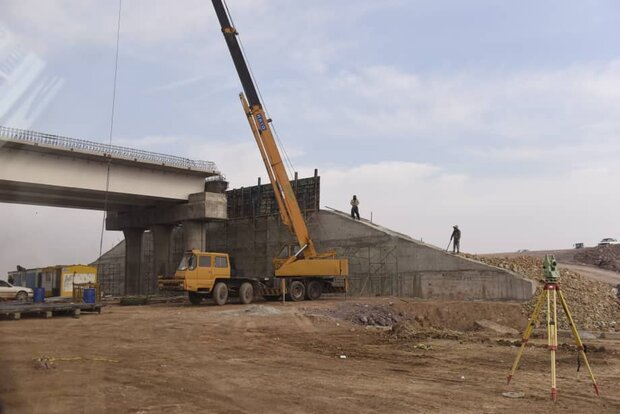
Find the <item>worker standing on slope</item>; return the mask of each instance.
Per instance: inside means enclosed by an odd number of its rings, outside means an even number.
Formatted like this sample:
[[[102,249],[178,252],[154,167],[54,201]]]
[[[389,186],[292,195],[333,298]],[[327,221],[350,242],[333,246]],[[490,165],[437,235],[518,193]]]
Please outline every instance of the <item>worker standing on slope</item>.
[[[359,201],[356,196],[357,195],[353,195],[353,197],[350,203],[352,207],[351,208],[351,217],[355,219],[356,217],[359,221],[360,220],[359,209],[358,210]]]
[[[451,236],[450,241],[453,242],[453,253],[460,253],[460,242],[461,232],[457,225],[453,225],[453,231]]]

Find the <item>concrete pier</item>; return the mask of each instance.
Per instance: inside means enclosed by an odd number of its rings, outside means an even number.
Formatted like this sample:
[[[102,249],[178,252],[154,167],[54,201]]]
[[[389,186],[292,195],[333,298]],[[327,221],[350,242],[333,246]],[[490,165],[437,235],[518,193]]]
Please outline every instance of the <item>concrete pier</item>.
[[[172,262],[172,249],[171,242],[172,230],[174,226],[170,225],[153,225],[151,229],[153,241],[152,269],[156,276],[172,276],[176,267]]]
[[[141,270],[142,264],[142,237],[145,229],[137,228],[129,228],[123,230],[125,238],[125,294],[130,295],[138,294],[142,292],[142,283],[143,275]]]

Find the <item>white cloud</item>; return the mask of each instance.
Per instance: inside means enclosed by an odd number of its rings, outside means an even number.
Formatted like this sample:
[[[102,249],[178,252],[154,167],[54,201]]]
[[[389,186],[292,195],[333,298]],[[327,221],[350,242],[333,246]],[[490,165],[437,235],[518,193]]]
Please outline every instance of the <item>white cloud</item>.
[[[41,52],[68,48],[78,45],[115,45],[119,5],[119,1],[80,0],[20,0],[0,2],[0,15],[5,22],[22,37],[25,43]],[[121,41],[123,46],[146,45],[154,45],[164,43],[175,43],[196,35],[202,36],[210,28],[219,27],[210,1],[196,0],[185,0],[181,3],[174,0],[126,0],[122,2],[121,19]],[[256,10],[268,13],[273,2],[268,0],[236,0],[234,10],[238,15],[255,14]],[[205,38],[204,43],[214,43],[222,40]]]
[[[114,137],[112,144],[115,145],[157,152],[161,151],[157,148],[160,148],[180,143],[183,139],[181,137],[160,135],[153,135],[151,136],[146,136],[138,138]]]
[[[603,146],[608,140],[618,141],[620,137],[620,66],[617,60],[606,63],[588,63],[566,68],[541,70],[516,70],[508,72],[478,71],[465,71],[457,73],[422,74],[388,66],[374,66],[294,80],[278,88],[278,95],[284,95],[290,91],[302,91],[298,106],[292,106],[283,97],[272,102],[272,111],[279,119],[296,118],[319,129],[315,136],[337,136],[341,139],[370,140],[382,137],[397,140],[459,142],[458,146],[490,148],[516,147],[525,146],[524,153],[533,147],[558,150],[565,146]]]
[[[397,162],[379,162],[349,169],[323,170],[322,175],[322,205],[348,211],[350,197],[355,193],[360,200],[360,213],[369,219],[372,211],[374,222],[440,246],[447,244],[452,225],[457,224],[463,229],[463,248],[470,252],[514,251],[518,249],[569,248],[573,242],[582,242],[591,245],[607,235],[620,235],[620,224],[613,216],[613,206],[620,205],[620,194],[615,189],[617,185],[617,173],[611,168],[579,170],[556,176],[544,178],[537,177],[519,178],[496,177],[478,178],[451,174],[435,165]]]
[[[197,76],[193,76],[188,78],[180,79],[158,86],[152,89],[153,93],[154,92],[168,91],[186,87],[195,84],[204,80],[208,77],[204,75],[199,75]]]

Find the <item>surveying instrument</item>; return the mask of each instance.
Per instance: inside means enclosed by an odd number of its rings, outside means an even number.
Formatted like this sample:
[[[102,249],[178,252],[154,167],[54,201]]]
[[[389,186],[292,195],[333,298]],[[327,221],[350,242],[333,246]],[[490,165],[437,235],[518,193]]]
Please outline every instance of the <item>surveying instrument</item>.
[[[524,333],[521,341],[521,345],[511,371],[507,378],[507,383],[510,384],[512,378],[518,367],[519,362],[529,338],[533,331],[535,325],[538,321],[544,303],[546,300],[547,333],[548,343],[548,348],[550,352],[551,362],[551,397],[553,401],[557,401],[558,395],[556,384],[556,353],[558,345],[557,337],[557,298],[558,298],[570,325],[573,336],[579,353],[584,361],[594,388],[597,395],[599,395],[599,389],[594,377],[587,358],[584,347],[569,309],[566,301],[558,283],[559,276],[559,272],[557,268],[557,263],[553,255],[546,255],[543,262],[544,276],[544,286],[538,297],[527,327]]]

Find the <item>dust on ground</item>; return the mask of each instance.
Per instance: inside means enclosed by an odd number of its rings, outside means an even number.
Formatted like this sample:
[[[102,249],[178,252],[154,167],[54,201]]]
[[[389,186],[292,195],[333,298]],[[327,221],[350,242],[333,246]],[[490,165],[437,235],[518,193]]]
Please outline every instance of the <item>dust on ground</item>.
[[[549,399],[549,354],[542,340],[534,339],[522,358],[522,366],[509,387],[504,381],[517,352],[513,339],[478,329],[474,321],[484,319],[522,330],[526,317],[519,303],[405,301],[394,297],[357,300],[326,299],[313,302],[260,304],[250,308],[242,305],[212,306],[192,306],[172,303],[135,307],[108,306],[102,314],[47,319],[25,318],[19,321],[0,321],[0,373],[0,400],[4,402],[6,413],[112,412],[117,413],[375,413],[415,413],[584,412],[615,413],[620,410],[620,342],[611,340],[587,340],[588,345],[605,348],[588,356],[602,391],[602,397],[595,397],[585,371],[576,372],[576,354],[569,338],[562,338],[558,356],[558,381],[560,400],[554,405]],[[369,327],[358,316],[363,315],[376,321],[386,318],[386,312],[401,318],[390,327]],[[425,328],[445,333],[457,332],[456,336],[419,335]],[[365,309],[379,309],[377,315]]]

